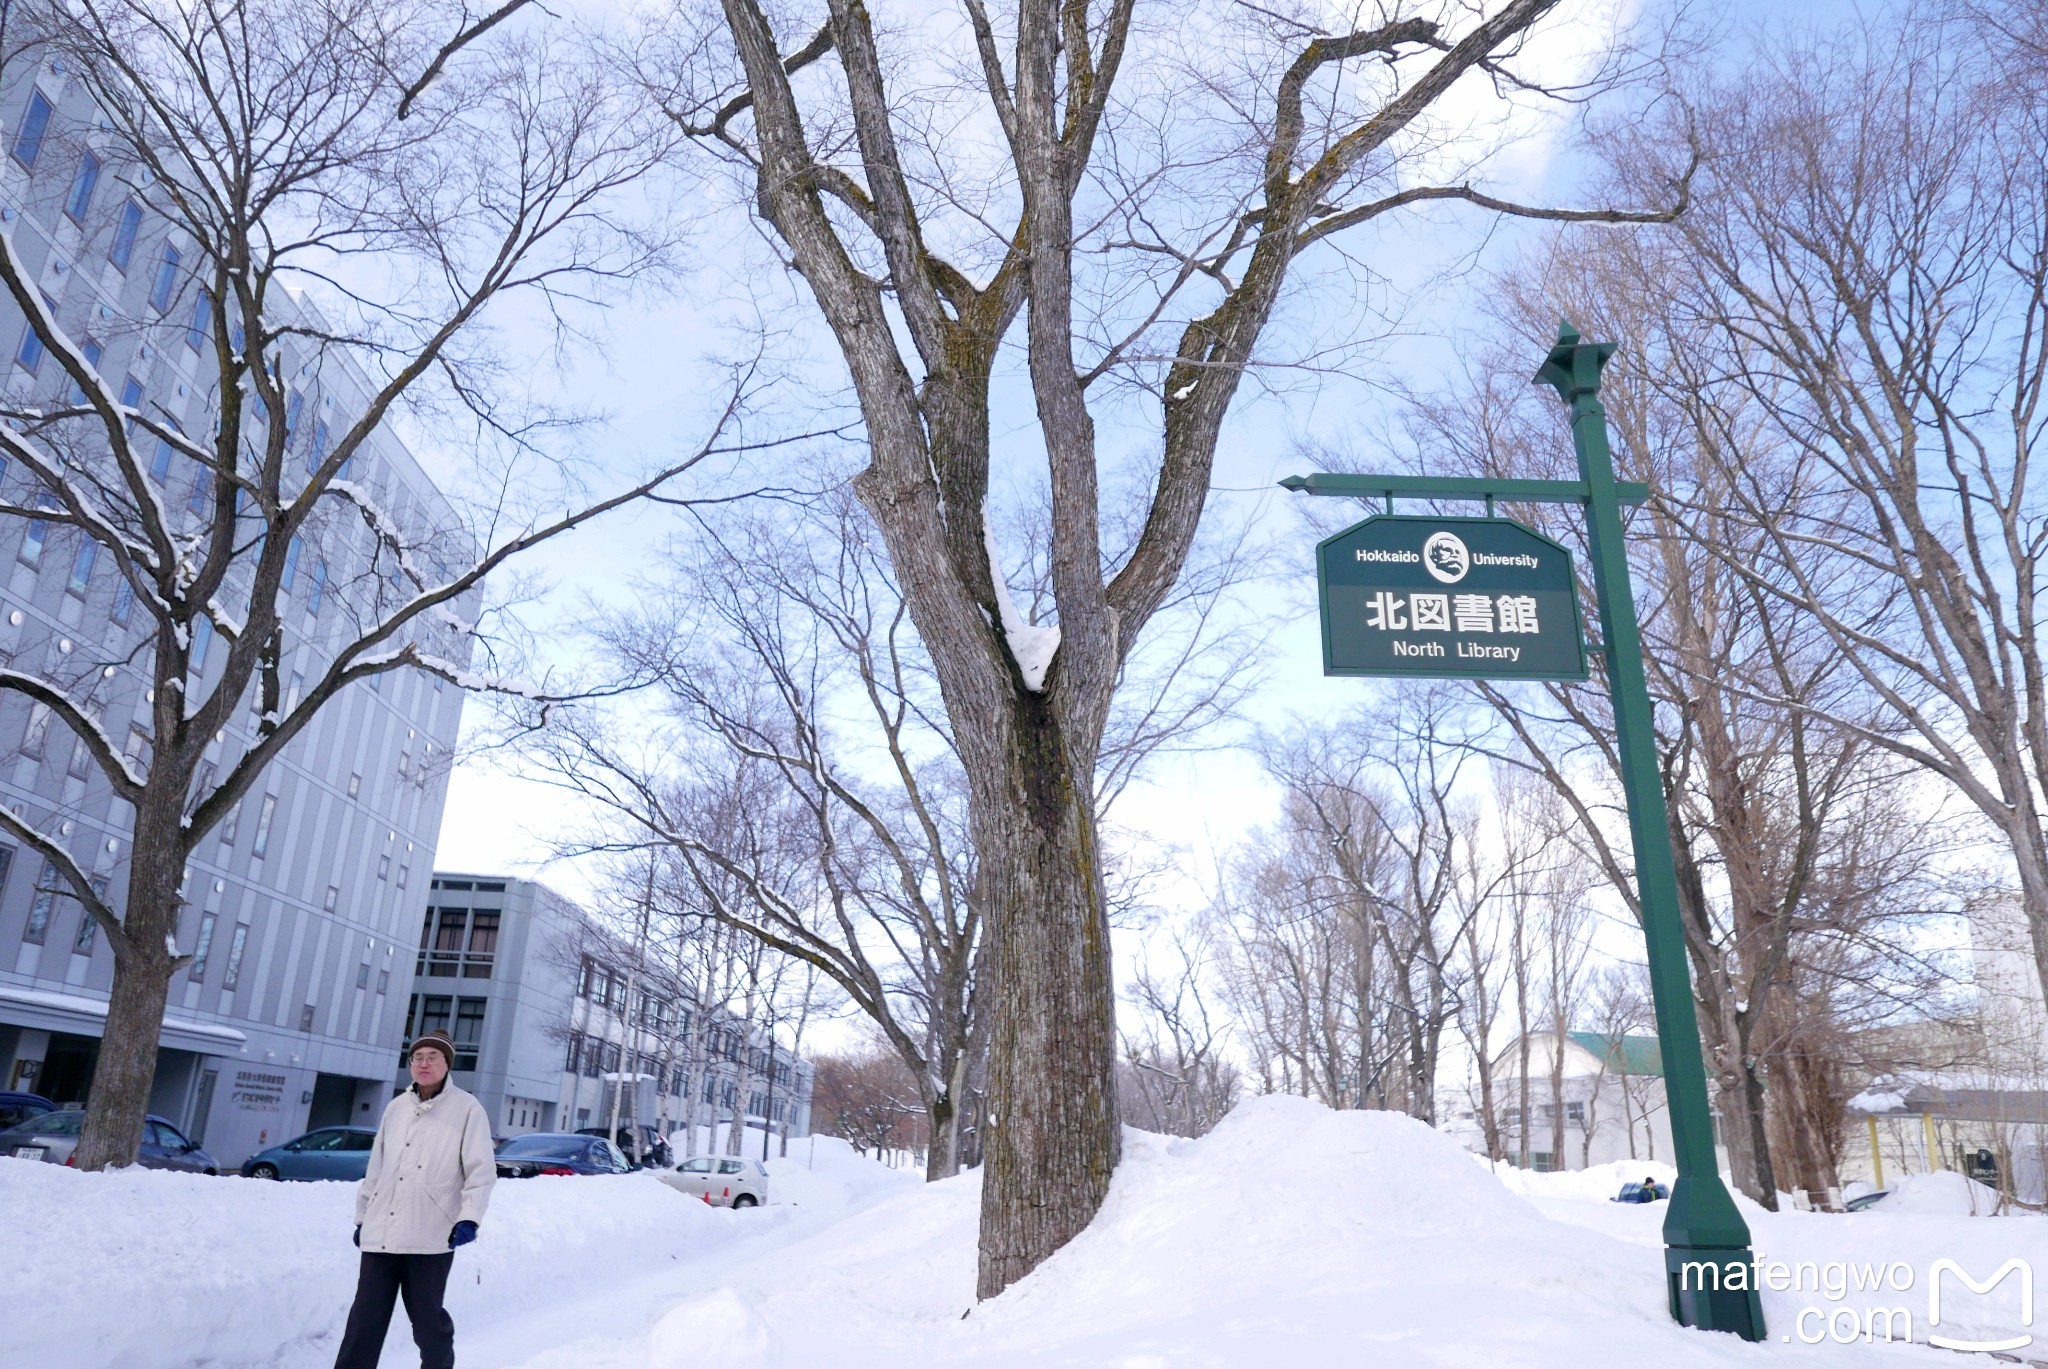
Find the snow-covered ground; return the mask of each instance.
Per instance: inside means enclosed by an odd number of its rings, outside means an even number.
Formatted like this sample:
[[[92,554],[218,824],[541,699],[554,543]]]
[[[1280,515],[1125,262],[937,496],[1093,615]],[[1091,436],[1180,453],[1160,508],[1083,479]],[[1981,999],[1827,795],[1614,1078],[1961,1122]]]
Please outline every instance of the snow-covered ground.
[[[1948,1257],[1980,1281],[2013,1257],[2048,1275],[2048,1219],[1924,1213],[1772,1214],[1748,1207],[1759,1253],[1807,1286],[1763,1293],[1772,1339],[1762,1346],[1675,1327],[1665,1315],[1659,1229],[1665,1207],[1606,1202],[1621,1179],[1669,1169],[1628,1165],[1629,1175],[1494,1175],[1447,1139],[1401,1116],[1329,1111],[1297,1098],[1248,1101],[1207,1138],[1187,1142],[1132,1132],[1106,1207],[1088,1231],[998,1300],[973,1303],[976,1175],[927,1186],[820,1139],[812,1169],[803,1142],[772,1165],[775,1202],[754,1213],[705,1209],[645,1176],[501,1184],[479,1243],[459,1254],[449,1300],[463,1363],[473,1369],[644,1369],[944,1365],[1175,1369],[1179,1366],[1494,1366],[1842,1364],[1961,1364],[1952,1352],[1859,1342],[1870,1308],[1903,1306],[1924,1341],[1930,1265]],[[0,1252],[0,1364],[68,1369],[267,1365],[312,1369],[329,1364],[352,1286],[348,1185],[283,1185],[149,1173],[85,1176],[50,1166],[0,1160],[0,1204],[13,1237]],[[1983,1338],[2021,1333],[2016,1278],[1981,1296],[1948,1279],[1938,1333]],[[1858,1271],[1889,1266],[1912,1287],[1856,1290]],[[399,1314],[386,1364],[416,1363]],[[1859,1344],[1830,1343],[1828,1317],[1858,1322]],[[2048,1363],[2048,1322],[2037,1345],[2016,1352]]]

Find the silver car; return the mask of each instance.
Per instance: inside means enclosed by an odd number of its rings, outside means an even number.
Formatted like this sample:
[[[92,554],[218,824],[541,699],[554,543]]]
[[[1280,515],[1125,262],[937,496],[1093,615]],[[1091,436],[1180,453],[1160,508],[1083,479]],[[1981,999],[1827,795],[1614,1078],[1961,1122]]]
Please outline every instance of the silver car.
[[[694,1157],[659,1173],[661,1180],[679,1191],[715,1206],[728,1206],[739,1209],[765,1205],[768,1199],[768,1173],[761,1161],[732,1157]]]
[[[59,1164],[69,1164],[76,1148],[85,1114],[82,1109],[67,1108],[37,1116],[0,1133],[0,1155]],[[217,1163],[209,1154],[183,1136],[168,1120],[152,1114],[147,1116],[138,1159],[143,1167],[212,1174],[218,1173]]]

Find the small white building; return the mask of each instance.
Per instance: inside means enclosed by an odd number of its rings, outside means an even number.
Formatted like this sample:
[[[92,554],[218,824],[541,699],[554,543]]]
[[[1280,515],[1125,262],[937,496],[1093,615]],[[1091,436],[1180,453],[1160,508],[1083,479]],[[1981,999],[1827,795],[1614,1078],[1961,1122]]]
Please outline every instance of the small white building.
[[[1576,1170],[1624,1160],[1671,1161],[1673,1152],[1658,1042],[1654,1036],[1567,1032],[1562,1041],[1562,1099],[1553,1099],[1551,1073],[1559,1038],[1547,1032],[1528,1036],[1527,1108],[1520,1106],[1522,1038],[1513,1040],[1492,1059],[1493,1101],[1504,1158],[1519,1162],[1524,1125],[1528,1129],[1529,1166],[1537,1171]],[[1476,1153],[1486,1154],[1486,1128],[1480,1113],[1480,1092],[1475,1080],[1440,1109],[1440,1127]],[[1562,1147],[1557,1146],[1556,1103],[1563,1107]]]

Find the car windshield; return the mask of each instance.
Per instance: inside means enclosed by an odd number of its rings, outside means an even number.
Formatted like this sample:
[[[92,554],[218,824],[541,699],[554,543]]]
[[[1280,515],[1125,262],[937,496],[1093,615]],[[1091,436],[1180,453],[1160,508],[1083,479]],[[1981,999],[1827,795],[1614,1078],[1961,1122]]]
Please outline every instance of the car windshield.
[[[542,1134],[517,1137],[508,1140],[498,1152],[499,1156],[535,1158],[574,1158],[583,1154],[586,1144],[581,1139]]]

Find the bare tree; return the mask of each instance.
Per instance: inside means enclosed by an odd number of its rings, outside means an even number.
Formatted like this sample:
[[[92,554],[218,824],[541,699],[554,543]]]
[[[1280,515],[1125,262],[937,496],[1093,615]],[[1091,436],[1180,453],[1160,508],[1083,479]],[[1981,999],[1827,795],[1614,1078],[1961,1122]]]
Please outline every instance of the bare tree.
[[[1201,515],[1222,423],[1279,307],[1292,265],[1314,246],[1417,200],[1458,199],[1506,212],[1533,212],[1462,185],[1398,183],[1434,106],[1469,76],[1535,88],[1509,71],[1515,48],[1557,0],[1509,0],[1490,13],[1459,8],[1450,22],[1375,10],[1351,32],[1323,36],[1313,22],[1252,5],[1215,9],[1180,51],[1181,23],[1148,30],[1131,0],[1096,7],[1025,0],[1008,16],[964,0],[966,35],[938,35],[927,63],[909,33],[884,40],[866,9],[838,0],[799,21],[774,18],[754,0],[724,0],[715,19],[688,2],[636,49],[650,89],[681,127],[734,167],[839,347],[864,422],[871,463],[857,482],[934,667],[966,779],[979,894],[992,930],[986,958],[992,1027],[979,1293],[993,1297],[1066,1242],[1098,1209],[1118,1157],[1113,971],[1093,780],[1121,669],[1181,571]],[[1034,624],[1016,609],[988,505],[998,354],[1019,331],[1049,482],[1053,615]],[[1137,403],[1153,455],[1141,472],[1153,492],[1132,544],[1105,544],[1098,428],[1118,395]],[[957,79],[951,43],[970,35],[980,78]],[[955,137],[956,118],[985,120],[990,139]],[[936,87],[916,88],[919,67],[943,73]]]
[[[1120,1078],[1123,1115],[1133,1125],[1170,1135],[1201,1136],[1215,1126],[1238,1100],[1239,1072],[1225,1051],[1228,1026],[1211,1002],[1215,990],[1204,983],[1210,968],[1205,936],[1197,929],[1182,928],[1166,936],[1168,960],[1163,970],[1149,959],[1140,966],[1127,992],[1128,1003],[1138,1011],[1138,1030],[1125,1026],[1123,1068]]]
[[[1682,230],[1683,256],[1656,284],[1692,319],[1715,372],[1716,413],[1742,415],[1743,438],[1707,447],[1731,515],[1758,530],[1728,567],[1745,585],[1805,615],[1885,713],[1878,722],[1787,692],[1787,705],[1820,712],[1865,742],[1938,775],[2005,839],[2018,877],[2037,975],[2048,986],[2048,841],[2040,801],[2048,773],[2048,703],[2037,610],[2047,519],[2030,472],[2048,428],[2048,83],[2026,45],[2029,7],[1935,4],[1873,14],[1826,36],[1785,46],[1736,88],[1707,91],[1699,127],[1710,157],[1712,191]]]
[[[133,813],[133,848],[120,892],[104,890],[67,845],[60,811],[0,812],[0,828],[45,858],[107,936],[116,961],[108,1019],[76,1163],[90,1170],[135,1159],[170,976],[190,958],[176,945],[185,862],[197,844],[256,789],[265,770],[343,690],[392,670],[425,670],[467,689],[509,687],[471,664],[482,580],[521,553],[663,485],[696,455],[596,503],[566,498],[532,466],[558,417],[507,399],[485,329],[501,299],[524,296],[562,308],[659,264],[673,230],[636,228],[627,191],[665,156],[665,136],[586,59],[506,29],[472,43],[399,125],[399,95],[445,37],[452,11],[440,3],[312,6],[263,0],[88,0],[11,8],[36,37],[17,62],[59,57],[92,112],[60,112],[57,134],[91,142],[117,195],[102,195],[87,227],[94,244],[116,242],[161,264],[142,323],[83,313],[81,287],[49,297],[17,231],[0,234],[0,284],[55,367],[32,397],[0,407],[0,450],[28,475],[28,490],[0,507],[25,539],[70,538],[75,566],[123,629],[104,655],[22,649],[0,673],[0,692],[73,741],[96,780]],[[391,502],[372,461],[378,430],[407,407],[497,463],[498,494],[467,520]],[[200,359],[190,398],[142,398],[121,383],[122,369],[183,345]],[[323,395],[356,399],[342,432],[316,419]],[[131,718],[138,745],[114,741],[115,717]]]

